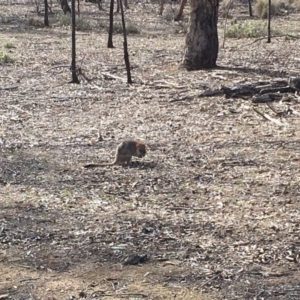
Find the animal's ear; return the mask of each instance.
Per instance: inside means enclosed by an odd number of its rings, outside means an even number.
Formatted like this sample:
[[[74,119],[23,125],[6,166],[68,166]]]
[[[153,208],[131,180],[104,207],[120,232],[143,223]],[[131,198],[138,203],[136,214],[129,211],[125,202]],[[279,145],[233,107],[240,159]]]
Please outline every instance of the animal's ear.
[[[136,145],[137,148],[144,147],[145,145],[141,143],[137,142]]]

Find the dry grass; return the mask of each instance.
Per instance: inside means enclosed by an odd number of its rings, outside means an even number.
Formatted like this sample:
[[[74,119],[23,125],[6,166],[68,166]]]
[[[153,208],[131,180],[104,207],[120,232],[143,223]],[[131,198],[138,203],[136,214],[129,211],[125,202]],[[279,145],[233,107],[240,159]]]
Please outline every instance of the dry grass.
[[[214,88],[224,85],[298,76],[299,39],[278,38],[268,45],[264,40],[227,40],[226,48],[219,48],[218,70],[190,72],[179,69],[185,38],[183,34],[173,34],[177,25],[157,16],[154,4],[132,5],[126,17],[139,27],[140,34],[127,37],[134,84],[130,87],[121,79],[126,77],[123,59],[122,35],[114,35],[115,49],[106,49],[107,35],[105,28],[99,29],[99,19],[107,19],[107,12],[98,12],[95,4],[82,4],[82,18],[90,17],[91,31],[77,32],[77,58],[84,73],[93,80],[88,83],[82,77],[79,85],[70,84],[70,29],[55,23],[53,17],[50,29],[31,27],[27,22],[32,6],[21,4],[2,7],[3,19],[11,22],[0,23],[1,49],[12,38],[15,48],[6,49],[16,59],[14,64],[3,64],[0,78],[1,114],[0,139],[0,295],[9,294],[12,299],[77,299],[84,295],[89,299],[250,299],[256,298],[285,299],[299,298],[299,178],[300,120],[297,114],[275,116],[265,104],[258,106],[287,125],[281,127],[264,120],[253,111],[250,99],[197,98],[206,87]],[[80,168],[81,163],[111,160],[116,143],[127,138],[135,138],[148,143],[148,157],[126,168],[116,167],[88,170]],[[140,266],[122,266],[123,260],[132,253],[147,254],[150,261]],[[299,99],[292,95],[288,101],[273,104],[278,111],[284,111],[288,105],[300,113]],[[299,15],[276,20],[277,25],[299,34],[299,29],[293,27]],[[60,13],[59,7],[53,7],[54,15]],[[100,129],[104,141],[97,138]]]

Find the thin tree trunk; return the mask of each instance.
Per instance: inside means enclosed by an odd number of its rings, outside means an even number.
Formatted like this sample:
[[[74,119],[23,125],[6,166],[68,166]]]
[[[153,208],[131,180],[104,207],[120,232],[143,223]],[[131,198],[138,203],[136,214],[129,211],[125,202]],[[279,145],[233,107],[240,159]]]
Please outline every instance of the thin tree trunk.
[[[163,13],[164,4],[165,0],[161,0],[160,3],[160,8],[159,15],[162,15]]]
[[[108,48],[114,48],[113,43],[113,24],[114,8],[114,0],[111,0],[110,7],[110,18],[109,29],[108,44]]]
[[[72,70],[72,79],[71,83],[79,83],[79,80],[77,76],[76,67],[76,34],[75,29],[76,25],[75,6],[75,1],[77,0],[71,0],[72,22],[72,61],[71,66]]]
[[[217,62],[219,44],[217,27],[218,19],[218,12],[219,4],[218,0],[191,0],[191,10],[189,22],[189,29],[186,38],[186,43],[184,56],[182,66],[189,70],[194,70],[207,69],[216,67],[216,60]]]
[[[123,1],[123,0],[116,0],[117,4],[117,8],[116,13],[119,13],[120,9],[120,1]],[[125,0],[124,1],[125,8],[128,9],[129,9],[128,2],[129,1]]]
[[[98,9],[101,10],[103,10],[101,2],[101,0],[97,0]]]
[[[38,0],[35,0],[36,10],[37,14],[39,14],[39,4]]]
[[[175,18],[174,17],[174,21],[179,21],[181,19],[183,12],[185,6],[187,2],[187,0],[181,0],[181,3],[180,8]]]
[[[127,41],[127,37],[124,14],[123,4],[123,0],[119,0],[120,7],[121,11],[122,22],[124,41],[123,46],[124,44],[124,58],[126,66],[127,74],[127,82],[128,84],[132,84],[131,74],[130,69],[130,65],[128,51]]]
[[[269,0],[268,3],[268,36],[267,43],[271,43],[271,0]]]
[[[46,0],[44,0],[45,9],[44,18],[44,26],[49,27],[48,11],[48,1]]]
[[[253,16],[252,9],[251,0],[248,0],[249,12],[249,16],[252,17]]]

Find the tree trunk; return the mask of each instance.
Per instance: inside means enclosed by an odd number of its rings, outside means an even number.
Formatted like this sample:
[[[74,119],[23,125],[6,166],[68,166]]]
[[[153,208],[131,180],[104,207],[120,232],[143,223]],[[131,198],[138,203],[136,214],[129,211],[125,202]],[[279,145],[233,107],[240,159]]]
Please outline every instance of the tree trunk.
[[[111,0],[110,7],[110,12],[109,27],[108,44],[108,48],[114,48],[113,43],[113,24],[114,8],[114,0]]]
[[[251,0],[248,0],[249,14],[250,17],[254,16],[253,15],[252,11],[252,7]]]
[[[76,63],[76,25],[75,6],[75,1],[77,0],[71,0],[71,2],[72,10],[71,8],[72,13],[71,18],[72,16],[72,61],[71,63],[72,79],[71,83],[79,83],[79,80],[77,76]]]
[[[71,9],[68,4],[67,0],[60,0],[61,4],[61,7],[64,13],[64,14],[71,13]]]
[[[216,67],[216,63],[218,55],[218,48],[219,46],[217,29],[219,1],[217,0],[191,0],[191,11],[189,21],[189,29],[186,38],[185,52],[182,64],[187,70],[194,70],[207,69]]]
[[[123,35],[124,41],[123,45],[124,51],[124,57],[127,73],[127,82],[128,84],[132,84],[132,83],[129,58],[127,40],[127,34],[126,30],[124,14],[123,5],[123,0],[119,0],[119,5],[120,5],[122,21]]]
[[[44,20],[44,26],[49,27],[48,11],[48,1],[46,0],[44,0],[45,9]]]
[[[174,21],[179,21],[181,19],[183,12],[185,6],[187,2],[187,0],[181,0],[181,3],[180,8],[175,18],[174,17]]]

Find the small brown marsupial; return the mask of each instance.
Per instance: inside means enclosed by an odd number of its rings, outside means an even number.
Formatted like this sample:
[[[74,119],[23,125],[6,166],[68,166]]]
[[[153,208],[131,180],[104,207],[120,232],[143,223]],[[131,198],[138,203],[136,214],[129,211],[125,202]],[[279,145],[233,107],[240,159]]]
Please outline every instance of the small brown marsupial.
[[[92,164],[84,165],[84,168],[103,167],[105,166],[120,165],[127,163],[129,165],[130,162],[132,158],[132,156],[135,156],[141,158],[145,156],[146,154],[146,148],[145,144],[130,140],[128,141],[124,141],[117,146],[114,161],[110,163]]]

